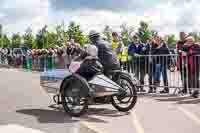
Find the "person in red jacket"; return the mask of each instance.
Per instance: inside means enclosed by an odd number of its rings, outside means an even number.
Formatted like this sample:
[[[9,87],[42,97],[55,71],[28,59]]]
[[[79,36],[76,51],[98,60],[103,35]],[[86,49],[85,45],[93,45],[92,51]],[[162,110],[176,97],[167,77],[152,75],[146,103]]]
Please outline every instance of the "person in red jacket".
[[[181,78],[181,79],[183,83],[184,89],[183,88],[182,93],[187,93],[187,88],[186,73],[186,68],[184,64],[183,66],[183,59],[184,57],[182,55],[182,51],[183,47],[186,42],[186,38],[187,36],[185,32],[180,32],[180,40],[178,41],[176,46],[178,53],[177,69],[179,72],[180,70]]]
[[[182,54],[184,58],[185,56],[184,61],[184,65],[187,66],[186,76],[187,82],[187,88],[190,90],[195,90],[192,95],[195,97],[197,94],[198,96],[199,90],[198,91],[199,87],[199,67],[200,59],[198,55],[200,54],[200,48],[199,44],[195,44],[194,38],[192,37],[188,37],[186,40],[186,42],[183,47],[183,52]]]

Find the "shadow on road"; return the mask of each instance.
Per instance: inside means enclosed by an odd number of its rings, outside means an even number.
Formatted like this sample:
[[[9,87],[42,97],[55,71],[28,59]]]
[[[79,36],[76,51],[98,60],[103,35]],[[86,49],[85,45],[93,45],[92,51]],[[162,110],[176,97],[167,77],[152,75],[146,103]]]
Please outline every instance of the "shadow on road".
[[[117,111],[118,110],[114,110],[105,108],[90,108],[88,114],[91,115],[105,116],[108,117],[118,117],[127,115],[131,114],[129,112],[125,112],[125,113]]]
[[[200,98],[198,98],[196,99],[190,96],[174,96],[170,97],[166,97],[156,98],[154,99],[161,102],[175,102],[175,104],[200,104]]]
[[[80,117],[80,119],[86,121],[90,122],[103,123],[107,123],[107,121],[94,117],[92,117],[92,115],[97,116],[113,117],[118,117],[127,115],[131,114],[129,112],[123,113],[116,110],[109,109],[107,108],[92,108],[90,107],[85,115]],[[58,110],[63,111],[63,110],[62,106],[51,105],[48,107],[55,109],[53,110]]]
[[[116,110],[114,110],[106,108],[91,108],[91,107],[87,110],[89,111],[85,114],[90,115],[104,116],[109,117],[118,117],[127,115],[131,114],[129,112],[123,113]],[[55,110],[59,110],[62,111],[60,110],[64,111],[63,110],[62,106],[59,106],[51,105],[48,107],[55,109]]]
[[[138,96],[144,98],[142,97],[151,98],[162,98],[175,97],[180,96],[176,94],[167,94],[153,93],[139,93]]]
[[[182,96],[180,97],[176,96],[178,97],[174,97],[162,98],[156,98],[155,100],[166,102],[171,102],[169,101],[174,102],[184,100],[188,100],[193,98],[189,96]]]
[[[81,120],[91,122],[98,123],[96,122],[100,123],[98,122],[105,123],[110,123],[104,120],[102,120],[104,118],[101,118],[101,120],[99,118],[93,117],[91,116],[104,116],[105,120],[106,119],[109,117],[118,117],[127,115],[130,113],[119,113],[118,111],[105,108],[89,108],[88,113],[81,117]]]
[[[90,114],[90,112],[89,110],[86,114],[80,117],[80,120],[82,120],[90,122],[103,123],[108,123],[106,121],[96,118],[90,116],[87,114]],[[58,106],[54,104],[55,105],[51,105],[48,107],[58,111],[64,111],[62,107],[63,106]]]
[[[151,97],[156,98],[164,98],[177,97],[179,95],[173,94],[154,94],[156,95],[152,95]]]
[[[190,100],[185,100],[177,102],[177,104],[200,104],[200,99],[194,99],[194,98]]]
[[[37,117],[38,121],[41,123],[70,123],[77,122],[77,120],[72,120],[72,118],[66,115],[66,113],[59,111],[52,110],[42,109],[21,109],[23,110],[18,110],[15,112],[27,115],[29,115]]]

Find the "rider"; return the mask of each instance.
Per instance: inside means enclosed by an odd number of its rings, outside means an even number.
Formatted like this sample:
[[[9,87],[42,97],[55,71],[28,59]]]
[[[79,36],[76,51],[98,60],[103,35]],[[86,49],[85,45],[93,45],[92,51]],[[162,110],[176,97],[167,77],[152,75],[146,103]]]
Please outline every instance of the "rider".
[[[100,33],[96,31],[93,30],[89,32],[89,37],[91,44],[96,46],[98,53],[97,51],[98,60],[102,65],[104,69],[104,74],[107,76],[109,76],[109,71],[116,70],[120,70],[120,64],[117,58],[117,57],[112,50],[112,49],[110,46],[112,45],[105,41],[106,40],[101,39]],[[107,103],[111,100],[109,98],[105,97],[100,97],[98,98],[94,98],[95,102],[100,103]],[[87,78],[89,76],[90,78],[90,75],[88,75],[89,70],[85,76],[84,72],[83,72],[83,76]],[[88,69],[84,69],[83,67],[83,71],[86,71]],[[86,57],[87,54],[86,54],[82,56],[85,57]],[[93,65],[95,64],[94,62]]]
[[[104,74],[107,75],[108,75],[108,72],[112,70],[120,70],[120,64],[118,59],[117,58],[117,57],[109,46],[111,46],[110,44],[102,39],[101,38],[100,33],[94,30],[91,30],[89,34],[89,38],[91,42],[91,44],[96,46],[98,50],[98,57],[100,61],[104,68]]]

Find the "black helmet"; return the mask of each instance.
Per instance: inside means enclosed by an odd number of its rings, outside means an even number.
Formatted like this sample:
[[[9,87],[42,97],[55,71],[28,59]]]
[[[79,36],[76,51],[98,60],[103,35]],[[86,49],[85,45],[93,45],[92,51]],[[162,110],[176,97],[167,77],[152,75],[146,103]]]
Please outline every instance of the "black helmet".
[[[100,37],[100,33],[95,30],[91,30],[89,33],[89,38],[92,39],[90,38],[95,38]]]

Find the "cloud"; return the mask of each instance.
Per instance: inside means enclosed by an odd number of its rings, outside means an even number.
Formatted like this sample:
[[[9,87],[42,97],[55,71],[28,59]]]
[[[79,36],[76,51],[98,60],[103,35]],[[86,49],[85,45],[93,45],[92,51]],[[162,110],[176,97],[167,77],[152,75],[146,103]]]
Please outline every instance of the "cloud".
[[[48,23],[48,19],[49,1],[47,0],[28,0],[30,1],[24,0],[14,0],[16,1],[10,0],[4,0],[2,4],[0,6],[0,14],[4,14],[2,15],[4,16],[0,17],[0,21],[4,26],[4,31],[7,32],[20,32],[25,31],[25,30],[28,26],[32,26],[33,30],[34,31],[35,31],[46,23]]]
[[[46,24],[49,25],[50,29],[53,29],[56,24],[60,24],[64,20],[67,25],[71,21],[75,21],[81,25],[83,31],[87,32],[91,29],[103,30],[105,25],[110,25],[113,29],[118,31],[121,24],[124,23],[135,26],[137,28],[140,20],[145,20],[149,22],[153,29],[158,30],[161,34],[172,33],[176,33],[181,30],[190,31],[200,31],[200,20],[199,16],[200,6],[199,0],[136,0],[119,0],[121,1],[113,0],[48,0],[1,0],[2,2],[0,6],[0,21],[4,26],[4,31],[9,33],[14,32],[23,32],[29,26],[31,26],[35,32],[39,29]]]
[[[63,0],[56,1],[58,0],[50,0],[52,3],[52,7],[57,10],[70,10],[83,9],[88,8],[86,9],[103,10],[125,10],[130,8],[129,4],[130,5],[134,5],[131,3],[134,3],[134,0],[131,1],[131,0],[116,1],[116,0],[85,0],[73,0],[69,1]]]
[[[125,22],[128,24],[137,26],[140,20],[146,20],[151,24],[152,28],[164,34],[177,32],[182,30],[189,31],[195,31],[200,30],[199,25],[200,21],[198,16],[200,15],[199,10],[200,3],[196,0],[167,0],[169,1],[161,0],[139,0],[141,1],[131,0],[120,1],[112,0],[104,0],[100,1],[90,0],[81,0],[67,1],[63,0],[55,1],[51,0],[53,6],[55,10],[67,18],[66,21],[70,20],[74,20],[80,23],[85,31],[91,28],[102,29],[106,25],[110,25],[115,28],[119,27],[119,25]],[[70,13],[70,17],[68,16]]]

